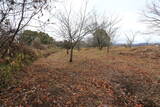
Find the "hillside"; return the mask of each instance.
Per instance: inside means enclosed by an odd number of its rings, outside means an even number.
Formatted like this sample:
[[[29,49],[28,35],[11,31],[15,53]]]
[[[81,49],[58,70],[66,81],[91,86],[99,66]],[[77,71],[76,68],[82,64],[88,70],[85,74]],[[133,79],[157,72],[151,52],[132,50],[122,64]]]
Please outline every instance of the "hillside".
[[[0,91],[0,105],[7,107],[11,106],[26,107],[160,107],[160,63],[160,47],[147,46],[149,47],[135,47],[130,49],[126,48],[118,47],[113,47],[108,55],[106,50],[99,51],[99,50],[94,48],[88,49],[83,49],[80,51],[75,51],[75,54],[73,63],[69,63],[65,50],[59,51],[47,57],[41,58],[36,61],[28,67],[23,68],[21,71],[17,72],[14,78],[19,82],[12,86],[7,89]]]

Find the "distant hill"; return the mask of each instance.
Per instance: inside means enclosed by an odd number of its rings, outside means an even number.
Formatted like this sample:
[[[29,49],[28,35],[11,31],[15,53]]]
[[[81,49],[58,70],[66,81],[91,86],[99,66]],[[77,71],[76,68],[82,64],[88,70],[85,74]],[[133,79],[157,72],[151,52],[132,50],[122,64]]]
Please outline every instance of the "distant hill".
[[[160,43],[136,43],[132,45],[135,46],[141,46],[154,45],[159,45],[160,47]],[[117,43],[112,45],[116,46],[123,46],[127,44],[124,43]]]

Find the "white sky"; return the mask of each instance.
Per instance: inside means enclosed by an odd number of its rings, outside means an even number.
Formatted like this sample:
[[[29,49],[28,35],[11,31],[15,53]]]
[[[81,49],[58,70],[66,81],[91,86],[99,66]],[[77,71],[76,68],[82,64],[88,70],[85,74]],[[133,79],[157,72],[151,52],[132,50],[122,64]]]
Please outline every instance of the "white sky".
[[[126,39],[123,35],[125,34],[122,34],[128,32],[133,31],[134,32],[138,31],[142,31],[142,32],[146,30],[146,25],[141,22],[140,21],[141,13],[143,9],[145,9],[146,4],[146,0],[91,0],[94,1],[94,6],[97,11],[101,13],[104,12],[112,15],[113,14],[114,14],[120,17],[122,20],[120,24],[120,35],[116,35],[119,36],[117,43],[118,42],[125,42],[126,40]],[[137,35],[135,42],[144,42],[142,35],[141,36]]]
[[[92,9],[97,10],[95,11],[99,13],[97,14],[104,14],[105,12],[106,16],[113,15],[115,15],[121,18],[122,19],[120,23],[120,34],[116,36],[118,36],[117,42],[122,43],[124,43],[126,40],[125,36],[124,38],[124,33],[131,31],[138,31],[143,32],[147,30],[147,25],[140,21],[142,16],[140,13],[146,8],[146,6],[147,0],[88,0],[89,2],[89,9],[92,10]],[[137,35],[135,42],[135,43],[144,42],[150,38],[150,42],[158,42],[159,39],[160,41],[160,37],[154,36],[150,37],[145,35]],[[81,2],[84,0],[63,0],[67,2],[72,2],[73,9],[76,10],[77,8],[77,7],[81,6]],[[59,8],[64,3],[59,3],[60,4],[56,5],[57,7],[58,10]],[[47,32],[51,35],[54,35],[50,32]],[[57,38],[56,36],[55,38]]]

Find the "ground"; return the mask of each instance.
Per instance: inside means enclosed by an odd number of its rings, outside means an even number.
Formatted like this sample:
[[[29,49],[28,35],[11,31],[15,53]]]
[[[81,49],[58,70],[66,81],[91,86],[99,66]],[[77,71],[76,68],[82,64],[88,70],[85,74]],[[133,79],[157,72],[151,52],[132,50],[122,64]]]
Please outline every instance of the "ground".
[[[129,49],[121,47],[113,47],[109,54],[105,48],[101,51],[95,48],[87,49],[83,49],[80,51],[75,50],[74,61],[71,63],[67,62],[69,58],[64,49],[44,58],[41,58],[34,62],[31,66],[24,68],[15,75],[15,79],[19,81],[17,84],[7,89],[0,91],[0,104],[7,107],[11,106],[26,107],[160,107],[160,63],[160,48],[152,46],[153,47],[147,46],[149,47],[138,47]]]

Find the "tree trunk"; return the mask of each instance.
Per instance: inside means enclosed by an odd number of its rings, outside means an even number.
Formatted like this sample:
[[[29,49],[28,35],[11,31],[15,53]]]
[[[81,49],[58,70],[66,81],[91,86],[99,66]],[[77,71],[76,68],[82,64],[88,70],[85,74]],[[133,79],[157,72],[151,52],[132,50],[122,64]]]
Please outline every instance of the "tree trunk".
[[[103,46],[99,46],[99,50],[102,50],[103,48]]]
[[[78,44],[77,49],[79,52],[80,50],[80,46]]]
[[[69,53],[69,49],[66,49],[67,56]]]
[[[69,62],[72,62],[73,60],[73,48],[71,48],[70,51],[70,57]]]
[[[110,46],[107,46],[107,52],[108,54],[110,50]]]

